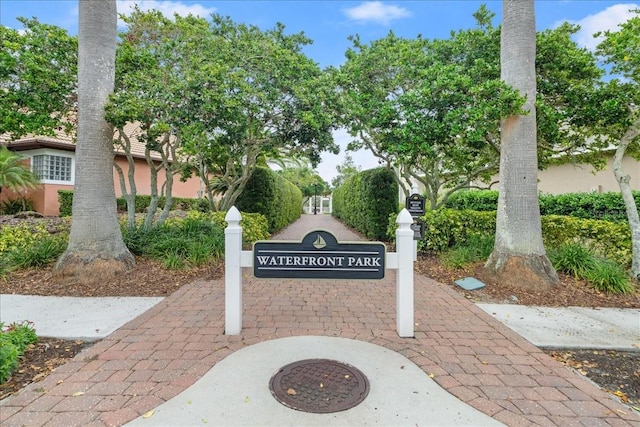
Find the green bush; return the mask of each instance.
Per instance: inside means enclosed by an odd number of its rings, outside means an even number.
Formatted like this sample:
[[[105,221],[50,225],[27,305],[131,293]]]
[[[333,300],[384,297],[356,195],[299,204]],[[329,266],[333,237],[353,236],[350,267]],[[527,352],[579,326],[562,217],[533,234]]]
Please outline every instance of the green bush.
[[[266,240],[270,238],[269,225],[265,216],[259,213],[255,213],[241,212],[241,220],[240,225],[243,231],[243,241],[245,245],[250,246],[255,242],[261,240]],[[194,211],[190,211],[186,217],[207,218],[223,229],[227,227],[225,219],[227,212],[221,211],[206,213]]]
[[[596,290],[603,292],[619,294],[633,292],[635,289],[626,272],[620,265],[610,260],[597,257],[590,249],[581,244],[575,243],[565,243],[556,248],[552,248],[548,251],[548,255],[555,269],[578,278],[587,280]]]
[[[7,381],[18,366],[19,359],[20,355],[16,346],[8,340],[3,338],[3,335],[0,335],[0,384],[1,384]]]
[[[441,252],[449,248],[466,245],[469,238],[478,239],[493,238],[495,231],[496,212],[483,212],[471,210],[462,211],[449,209],[440,209],[426,212],[421,218],[425,223],[425,239],[418,241],[418,249],[432,251]],[[392,214],[389,218],[389,223],[387,233],[389,238],[394,239],[396,227],[396,215]]]
[[[196,210],[209,211],[208,203],[205,199],[172,197],[172,203],[171,210]],[[60,217],[72,216],[73,191],[67,190],[58,190],[58,198],[60,205]],[[151,195],[136,195],[135,200],[135,209],[136,213],[145,213],[150,204],[151,200]],[[127,211],[127,203],[124,197],[120,197],[116,199],[116,206],[119,212]],[[166,197],[159,197],[158,205],[159,209],[163,209],[166,201]]]
[[[55,262],[58,258],[65,250],[67,246],[67,240],[66,236],[52,235],[46,237],[38,240],[33,244],[20,250],[15,250],[9,253],[8,257],[12,266],[19,268],[36,267],[44,266]]]
[[[241,194],[236,201],[235,206],[240,212],[259,213],[265,216],[268,222],[270,233],[275,233],[299,218],[302,213],[302,193],[299,188],[278,174],[267,168],[256,168]]]
[[[597,259],[595,264],[585,277],[597,291],[617,294],[634,293],[635,287],[624,269],[619,265],[609,260]]]
[[[21,212],[30,211],[34,210],[32,201],[23,197],[14,199],[1,201],[3,202],[0,205],[0,214],[10,215],[14,215]]]
[[[0,257],[0,280],[5,280],[9,273],[15,270],[17,268],[16,267],[12,265],[8,256],[4,256]]]
[[[594,219],[610,221],[626,221],[627,217],[624,202],[619,192],[593,193],[582,192],[556,195],[545,194],[538,197],[542,216],[551,215],[569,216],[586,219]],[[492,190],[469,190],[453,193],[446,201],[444,207],[450,209],[467,210],[492,211],[497,209],[498,191]],[[640,211],[640,191],[633,191],[636,206]]]
[[[547,215],[541,217],[543,239],[546,247],[557,247],[565,243],[580,243],[589,248],[598,257],[610,259],[626,268],[630,268],[632,257],[631,232],[627,222],[612,222],[600,220],[576,218],[568,216]]]
[[[565,243],[579,243],[590,249],[596,256],[612,260],[624,268],[630,268],[632,259],[631,234],[628,224],[621,222],[611,222],[607,221],[576,218],[568,216],[547,215],[541,218],[543,240],[546,248],[558,247]],[[430,250],[439,252],[457,245],[465,245],[468,237],[472,235],[495,235],[496,211],[483,212],[471,210],[460,211],[449,209],[440,209],[432,211],[428,211],[420,218],[425,221],[425,239],[418,242],[418,249],[423,250]],[[388,230],[388,236],[393,239],[397,225],[395,223],[396,215],[392,213],[389,217]]]
[[[24,222],[16,225],[8,226],[3,226],[0,230],[0,255],[1,255],[18,250],[22,250],[29,247],[40,240],[47,238],[50,234],[45,224],[41,223],[29,224],[31,223]]]
[[[39,341],[31,322],[25,321],[20,323],[13,323],[6,327],[3,323],[0,323],[0,383],[6,382],[10,377],[14,370],[18,367],[19,359],[29,345]]]
[[[214,258],[221,257],[224,252],[224,230],[217,224],[201,214],[196,213],[183,219],[175,218],[167,220],[164,224],[148,229],[140,227],[133,228],[123,227],[123,238],[130,251],[137,255],[148,256],[162,261],[167,268],[181,268],[187,265],[201,265]]]
[[[461,268],[468,264],[485,260],[490,256],[494,245],[494,235],[485,235],[473,234],[466,237],[464,243],[457,243],[455,246],[440,253],[440,259],[445,265],[451,268]]]
[[[626,209],[620,192],[593,193],[571,193],[556,195],[543,195],[539,196],[541,215],[565,215],[579,218],[612,221],[627,221]],[[640,211],[640,191],[633,191],[636,206]]]
[[[556,248],[552,248],[547,251],[547,255],[556,271],[560,271],[578,278],[585,278],[596,264],[596,259],[592,251],[583,245],[578,243],[564,243]]]
[[[394,174],[391,170],[384,168],[376,168],[357,173],[348,178],[343,185],[334,190],[332,197],[333,201],[333,215],[349,226],[354,228],[369,238],[373,239],[384,240],[386,236],[389,216],[397,213],[398,199],[398,188]]]
[[[495,190],[463,190],[451,194],[444,203],[444,208],[450,209],[463,210],[489,211],[493,211],[497,210],[498,197],[499,193]]]
[[[59,216],[63,217],[72,215],[73,191],[67,190],[58,190],[58,199],[60,207],[59,210]]]

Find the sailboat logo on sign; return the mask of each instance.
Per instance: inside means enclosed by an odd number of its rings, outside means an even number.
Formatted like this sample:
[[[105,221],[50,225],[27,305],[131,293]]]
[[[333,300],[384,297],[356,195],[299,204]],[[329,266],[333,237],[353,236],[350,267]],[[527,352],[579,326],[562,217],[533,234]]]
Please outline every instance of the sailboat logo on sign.
[[[301,242],[281,241],[262,241],[254,243],[253,258],[254,275],[259,278],[322,278],[345,279],[384,279],[386,248],[382,242],[338,242],[335,236],[327,230],[315,230],[308,233]]]
[[[316,249],[321,249],[325,247],[326,247],[326,243],[324,239],[318,234],[318,235],[313,245]]]

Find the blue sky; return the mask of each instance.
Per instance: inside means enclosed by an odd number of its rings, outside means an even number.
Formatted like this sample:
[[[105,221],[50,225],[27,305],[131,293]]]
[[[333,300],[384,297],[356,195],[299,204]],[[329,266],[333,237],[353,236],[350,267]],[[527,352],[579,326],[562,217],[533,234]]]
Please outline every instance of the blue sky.
[[[323,0],[288,0],[202,1],[118,0],[118,12],[127,14],[134,4],[138,3],[142,9],[157,9],[170,16],[174,13],[207,16],[213,13],[231,17],[234,21],[269,29],[279,22],[285,25],[287,32],[303,32],[315,42],[305,49],[306,54],[322,66],[338,66],[344,61],[344,53],[351,44],[346,37],[357,33],[365,43],[383,37],[391,30],[400,37],[413,38],[420,34],[426,38],[448,38],[450,31],[472,28],[475,24],[472,15],[483,2],[496,16],[494,25],[500,25],[502,0],[478,1],[470,0],[360,1]],[[596,43],[592,36],[595,32],[615,28],[630,17],[629,9],[640,8],[640,1],[554,0],[536,0],[536,22],[539,30],[555,27],[565,20],[581,25],[582,31],[576,35],[576,41],[585,47],[594,48]],[[77,0],[56,1],[0,0],[0,24],[12,28],[21,28],[15,17],[36,17],[42,22],[60,26],[75,34],[77,30]],[[328,182],[336,175],[335,166],[343,161],[344,151],[338,156],[326,155],[317,171]],[[377,161],[366,153],[357,153],[352,157],[364,169],[377,166]],[[344,146],[348,141],[348,136],[338,131],[334,137]]]

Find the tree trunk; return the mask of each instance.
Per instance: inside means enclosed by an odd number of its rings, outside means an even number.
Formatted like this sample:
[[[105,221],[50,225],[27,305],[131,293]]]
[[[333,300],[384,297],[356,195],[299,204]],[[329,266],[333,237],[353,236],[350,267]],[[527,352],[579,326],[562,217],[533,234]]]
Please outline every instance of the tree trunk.
[[[135,205],[137,193],[137,189],[135,181],[135,161],[131,153],[131,142],[129,137],[124,134],[124,127],[118,130],[119,137],[118,141],[120,147],[126,156],[128,165],[127,178],[125,179],[124,171],[122,169],[115,161],[114,166],[118,174],[121,188],[121,193],[127,204],[127,226],[130,230],[136,227],[135,219],[136,209]],[[130,191],[127,191],[126,182],[129,182]]]
[[[78,139],[76,149],[76,167],[71,229],[68,247],[56,264],[56,274],[72,278],[86,285],[104,284],[108,280],[131,270],[134,264],[134,259],[123,241],[117,215],[113,174],[113,129],[104,119],[104,107],[114,87],[117,15],[115,0],[79,0],[78,84]]]
[[[523,108],[529,114],[509,116],[501,121],[500,184],[495,241],[495,247],[484,268],[499,280],[510,282],[515,286],[532,288],[551,285],[559,282],[557,275],[546,255],[542,239],[540,213],[537,186],[537,154],[536,113],[535,109],[536,89],[535,59],[536,43],[534,0],[503,0],[503,24],[501,32],[501,77],[506,83],[519,90],[527,99]]]
[[[625,153],[629,145],[640,133],[640,118],[638,118],[626,132],[623,136],[616,150],[613,163],[613,171],[619,186],[626,210],[627,216],[632,238],[632,264],[631,271],[632,275],[635,279],[640,281],[640,218],[630,185],[630,176],[624,173],[622,162]]]

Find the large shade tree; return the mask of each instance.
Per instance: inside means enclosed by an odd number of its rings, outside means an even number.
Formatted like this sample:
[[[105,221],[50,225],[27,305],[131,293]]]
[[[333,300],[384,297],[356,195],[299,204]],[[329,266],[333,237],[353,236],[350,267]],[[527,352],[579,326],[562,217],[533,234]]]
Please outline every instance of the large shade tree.
[[[541,222],[537,188],[537,134],[535,101],[536,97],[536,72],[535,68],[536,46],[534,0],[503,0],[503,21],[501,37],[501,78],[525,96],[524,114],[515,114],[505,118],[501,122],[500,184],[494,249],[485,266],[486,270],[502,280],[517,286],[533,287],[553,285],[559,282],[557,275],[546,254],[542,239]]]
[[[432,209],[441,206],[450,194],[460,189],[474,187],[487,188],[494,184],[490,179],[498,173],[500,149],[500,119],[518,113],[525,100],[500,79],[500,28],[490,25],[494,15],[482,6],[474,15],[478,25],[474,29],[452,32],[450,38],[442,40],[402,39],[391,33],[385,38],[363,45],[356,36],[345,63],[335,75],[343,102],[341,111],[344,125],[354,138],[349,148],[367,148],[384,163],[394,167],[405,183],[422,182]],[[579,28],[565,24],[537,34],[536,71],[538,82],[538,97],[536,101],[538,121],[537,143],[540,167],[546,167],[554,158],[568,160],[573,152],[585,153],[587,140],[592,148],[602,147],[603,141],[587,139],[593,119],[579,108],[602,74],[592,53],[577,46],[570,38]]]
[[[330,134],[335,124],[328,104],[333,93],[317,64],[303,54],[302,47],[311,41],[302,34],[287,35],[282,24],[265,31],[253,26],[246,26],[215,15],[209,20],[192,16],[167,18],[156,11],[143,12],[138,10],[126,19],[129,28],[122,36],[119,64],[124,74],[118,81],[118,91],[108,109],[108,120],[120,127],[130,120],[142,123],[142,137],[148,148],[161,149],[164,143],[172,144],[172,158],[187,159],[204,182],[210,201],[218,191],[223,194],[220,209],[229,208],[241,192],[256,166],[274,157],[289,157],[303,156],[316,165],[323,150],[337,151]]]
[[[90,0],[79,0],[78,74],[78,137],[76,151],[75,189],[72,210],[72,221],[68,247],[56,264],[56,274],[65,277],[71,276],[82,283],[97,284],[129,271],[134,266],[134,259],[124,243],[118,221],[113,180],[113,127],[106,122],[104,107],[114,87],[117,13],[115,0],[94,1]]]

